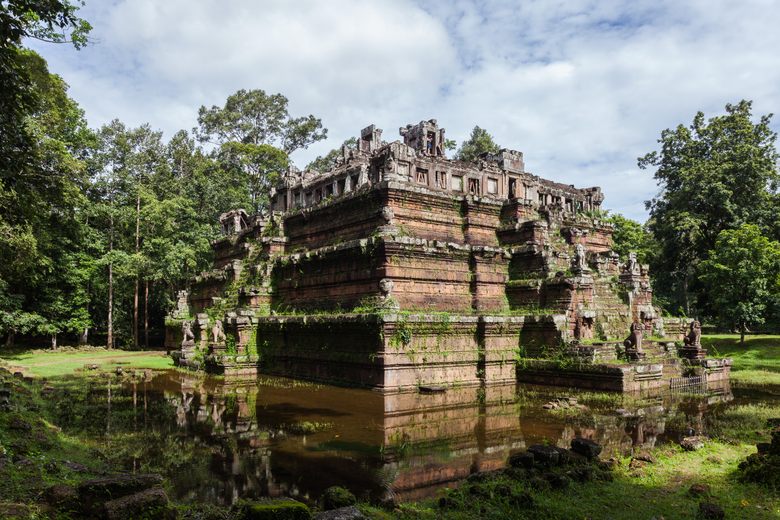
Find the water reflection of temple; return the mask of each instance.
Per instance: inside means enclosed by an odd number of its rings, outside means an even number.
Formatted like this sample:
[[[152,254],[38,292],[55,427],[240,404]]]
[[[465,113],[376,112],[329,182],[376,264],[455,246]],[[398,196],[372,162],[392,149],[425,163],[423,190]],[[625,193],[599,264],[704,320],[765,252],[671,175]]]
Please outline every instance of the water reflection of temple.
[[[364,498],[412,500],[432,495],[438,488],[455,485],[472,473],[502,468],[510,453],[536,443],[549,442],[566,448],[575,436],[588,437],[605,446],[605,456],[649,448],[666,439],[673,439],[704,428],[704,416],[711,408],[731,399],[728,386],[699,395],[672,395],[628,400],[617,405],[610,401],[573,416],[552,414],[540,406],[556,389],[523,387],[526,397],[518,399],[516,386],[450,389],[445,393],[424,394],[414,393],[383,394],[367,390],[347,389],[286,380],[227,380],[180,373],[170,373],[157,377],[149,383],[171,406],[177,439],[198,445],[197,457],[209,457],[205,469],[170,475],[178,498],[228,503],[244,497],[291,496],[313,501],[330,485],[346,486]]]

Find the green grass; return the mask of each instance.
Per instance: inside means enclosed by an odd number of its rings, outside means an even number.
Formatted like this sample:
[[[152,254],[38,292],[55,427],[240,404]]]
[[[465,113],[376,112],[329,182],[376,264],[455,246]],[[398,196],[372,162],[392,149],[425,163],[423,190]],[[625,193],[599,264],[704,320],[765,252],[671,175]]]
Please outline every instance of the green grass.
[[[780,335],[763,335],[747,336],[744,345],[740,344],[739,335],[725,334],[702,336],[702,345],[708,349],[708,355],[730,357],[733,361],[731,377],[732,382],[735,386],[759,389],[775,393],[780,392]]]
[[[676,446],[654,451],[656,462],[638,470],[630,470],[626,458],[614,472],[614,480],[610,482],[571,483],[565,490],[534,491],[528,488],[527,483],[501,475],[481,484],[485,495],[471,496],[468,483],[457,490],[444,491],[444,495],[450,497],[453,505],[442,510],[434,500],[399,505],[390,515],[385,511],[364,507],[370,517],[408,519],[467,519],[478,518],[539,519],[621,519],[632,520],[658,518],[694,519],[701,499],[689,496],[688,490],[694,482],[711,486],[711,500],[724,508],[727,518],[771,519],[780,516],[780,499],[760,486],[736,482],[734,471],[737,464],[756,449],[746,445],[735,446],[720,442],[711,442],[703,449],[696,452],[685,452]],[[509,486],[513,493],[529,492],[534,498],[535,507],[525,509],[516,507],[497,492],[500,486]]]
[[[37,516],[38,502],[45,489],[52,484],[71,484],[100,475],[109,469],[98,453],[88,448],[81,439],[66,435],[57,426],[50,423],[40,412],[45,403],[46,397],[40,394],[40,384],[26,383],[0,372],[0,384],[11,390],[12,410],[0,412],[0,498],[0,502],[23,503],[30,504],[34,518],[45,518],[45,516]],[[84,465],[82,472],[70,467],[65,461]],[[21,459],[24,463],[13,463]],[[4,516],[0,509],[0,518]]]
[[[166,369],[173,368],[173,360],[163,352],[155,351],[133,351],[111,350],[99,348],[84,348],[82,349],[64,349],[55,351],[43,350],[34,350],[4,353],[0,353],[0,364],[11,371],[20,371],[27,375],[38,377],[53,377],[65,375],[84,369],[85,365],[92,364],[98,365],[101,370],[110,370],[120,366],[125,369]]]

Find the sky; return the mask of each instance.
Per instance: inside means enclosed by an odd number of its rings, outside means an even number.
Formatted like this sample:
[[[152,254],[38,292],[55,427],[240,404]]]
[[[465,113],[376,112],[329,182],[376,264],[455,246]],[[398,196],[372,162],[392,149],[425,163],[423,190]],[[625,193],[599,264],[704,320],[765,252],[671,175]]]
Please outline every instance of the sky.
[[[62,75],[93,128],[117,118],[134,127],[147,122],[170,138],[177,130],[194,128],[199,106],[223,105],[227,96],[240,89],[260,89],[288,97],[291,116],[315,114],[329,130],[329,138],[292,155],[299,168],[374,122],[388,142],[399,138],[398,127],[433,118],[460,144],[476,124],[488,130],[502,147],[523,151],[527,172],[580,187],[601,186],[607,196],[603,207],[643,222],[647,217],[644,203],[658,192],[652,172],[638,169],[637,158],[655,149],[662,129],[690,123],[698,110],[710,117],[722,113],[726,104],[750,98],[756,115],[780,112],[780,1],[772,0],[518,0],[455,0],[451,1],[375,0],[89,0],[79,13],[94,26],[90,45],[78,52],[68,45],[28,43],[48,60],[51,71]],[[772,128],[780,130],[778,118]]]

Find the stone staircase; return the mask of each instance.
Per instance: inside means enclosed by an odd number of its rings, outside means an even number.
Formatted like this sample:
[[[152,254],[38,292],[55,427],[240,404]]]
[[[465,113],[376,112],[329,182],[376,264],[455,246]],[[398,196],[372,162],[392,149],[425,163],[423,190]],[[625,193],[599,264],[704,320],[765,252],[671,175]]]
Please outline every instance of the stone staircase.
[[[632,319],[629,306],[622,300],[608,279],[596,279],[594,282],[594,309],[596,312],[596,335],[602,335],[611,340],[624,340],[628,335]]]

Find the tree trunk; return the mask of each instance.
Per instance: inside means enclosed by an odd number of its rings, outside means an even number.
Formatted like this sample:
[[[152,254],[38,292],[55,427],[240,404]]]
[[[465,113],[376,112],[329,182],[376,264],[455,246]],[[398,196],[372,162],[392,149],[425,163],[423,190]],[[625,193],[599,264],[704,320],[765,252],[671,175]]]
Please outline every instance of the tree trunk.
[[[744,345],[745,339],[746,327],[744,323],[742,323],[740,327],[740,342],[743,347]]]
[[[139,344],[139,329],[138,325],[139,317],[139,288],[140,282],[138,274],[135,281],[133,313],[133,347],[137,349]],[[140,249],[140,192],[138,192],[136,200],[136,218],[135,249],[136,255]]]
[[[79,336],[78,343],[80,345],[85,345],[88,343],[88,339],[89,329],[88,327],[85,327]]]
[[[150,349],[149,348],[149,317],[148,313],[149,295],[149,282],[150,281],[146,280],[144,290],[144,345],[146,350]]]
[[[137,349],[139,344],[138,339],[139,338],[138,331],[139,309],[139,279],[136,277],[134,292],[133,317],[133,345],[134,349]]]
[[[6,339],[5,346],[10,348],[11,346],[12,348],[15,338],[15,331],[11,330],[12,331],[9,331],[7,336]]]
[[[51,336],[51,345],[52,349],[56,349],[57,347],[57,333],[53,333]]]
[[[113,328],[113,262],[111,261],[108,266],[108,306],[107,329],[107,348],[112,349],[114,345]],[[110,219],[110,238],[109,253],[113,253],[113,214]]]
[[[690,304],[688,286],[689,285],[688,280],[688,274],[686,273],[683,280],[683,299],[686,316],[690,316]]]

